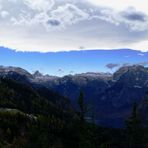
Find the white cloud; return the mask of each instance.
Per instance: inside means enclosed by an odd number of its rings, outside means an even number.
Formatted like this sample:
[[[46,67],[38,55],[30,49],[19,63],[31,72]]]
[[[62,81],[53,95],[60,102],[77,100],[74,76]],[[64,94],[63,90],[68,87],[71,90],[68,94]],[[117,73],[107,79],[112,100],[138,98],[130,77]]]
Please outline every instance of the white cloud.
[[[135,0],[120,0],[122,1],[111,0],[109,3],[108,0],[104,0],[100,1],[96,0],[83,0],[81,2],[77,0],[10,0],[0,0],[0,30],[1,34],[0,39],[0,46],[4,46],[15,49],[18,51],[38,51],[43,52],[52,51],[75,50],[94,49],[105,48],[103,49],[120,48],[131,48],[144,51],[148,51],[148,10],[144,8],[148,5],[144,6],[140,4],[143,0],[139,1]],[[96,5],[89,4],[91,3]],[[90,3],[86,3],[89,1]],[[82,48],[79,47],[86,47]]]
[[[112,9],[109,9],[105,8],[100,11],[101,15],[95,16],[93,17],[95,17],[114,24],[118,26],[118,25],[123,24],[125,24],[127,27],[128,28],[134,31],[143,31],[148,29],[148,16],[143,13],[138,11],[133,8],[131,9],[127,9],[123,11],[121,11],[119,12]]]
[[[145,56],[145,54],[143,53],[138,53],[139,56]]]
[[[53,6],[54,5],[54,1],[52,0],[24,0],[24,4],[25,4],[32,9],[40,11],[46,11],[50,10]]]
[[[0,14],[2,18],[4,18],[8,16],[9,14],[10,13],[6,11],[2,11]]]
[[[138,10],[139,11],[141,11],[148,14],[148,8],[147,10],[148,2],[144,0],[86,0],[89,1],[91,3],[96,5],[99,6],[113,8],[111,9],[117,10],[119,11],[124,10],[130,7],[132,7]]]
[[[137,49],[138,51],[138,49],[142,51],[148,51],[148,39],[147,41],[143,41],[136,43],[135,43],[132,45],[130,46],[134,49]]]
[[[90,14],[88,14],[74,5],[72,4],[68,4],[70,3],[63,5],[62,6],[58,6],[58,8],[52,11],[51,12],[49,15],[50,18],[54,19],[59,21],[64,28],[67,25],[71,25],[83,20],[88,19],[89,15]],[[55,25],[53,24],[52,24],[53,26]]]

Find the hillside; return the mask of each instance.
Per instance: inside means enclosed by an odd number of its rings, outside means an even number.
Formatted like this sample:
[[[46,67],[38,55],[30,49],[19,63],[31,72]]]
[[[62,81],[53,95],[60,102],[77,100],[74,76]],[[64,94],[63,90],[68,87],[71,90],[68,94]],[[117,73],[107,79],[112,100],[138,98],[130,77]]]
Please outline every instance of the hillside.
[[[0,73],[0,147],[28,148],[34,147],[39,148],[84,148],[82,147],[91,148],[102,148],[106,147],[115,148],[147,148],[147,126],[148,120],[147,113],[148,109],[147,96],[145,99],[141,99],[147,89],[147,69],[143,67],[126,67],[126,70],[119,69],[114,75],[98,73],[89,73],[70,76],[66,76],[62,78],[47,76],[37,73],[33,75],[20,68],[13,68],[11,67],[3,68]],[[97,95],[99,99],[93,98],[96,104],[88,104],[89,99],[85,98],[92,95],[93,96]],[[71,100],[66,97],[70,93],[73,97]],[[136,100],[137,104],[137,108],[132,107]],[[135,96],[135,100],[130,100],[130,96]],[[122,103],[116,100],[117,97],[123,101]],[[79,96],[80,90],[84,95]],[[65,93],[67,91],[67,95],[63,96],[61,94]],[[136,85],[140,87],[132,87]],[[61,92],[56,89],[58,87]],[[121,128],[123,124],[125,128]],[[114,126],[115,128],[109,128]],[[85,114],[85,109],[87,110]]]
[[[19,81],[14,80],[10,78],[0,78],[0,107],[5,108],[11,108],[18,109],[25,112],[29,113],[40,114],[38,113],[47,114],[52,113],[54,114],[58,114],[58,111],[56,111],[60,108],[64,110],[62,111],[66,111],[69,107],[70,110],[70,104],[68,99],[46,88],[42,87],[35,88],[28,84],[23,83]],[[65,104],[64,106],[62,105]]]
[[[52,103],[61,102],[60,104],[65,104],[64,101],[70,102],[65,98],[69,98],[72,105],[75,109],[78,109],[77,103],[77,99],[79,95],[80,91],[83,91],[86,104],[93,107],[95,114],[95,118],[97,123],[99,124],[113,127],[122,126],[124,125],[124,120],[129,116],[133,103],[141,104],[141,103],[145,97],[146,93],[148,89],[148,68],[139,65],[135,65],[131,66],[126,66],[122,67],[113,74],[107,73],[85,73],[73,75],[69,75],[62,77],[51,76],[49,75],[44,75],[37,71],[33,74],[31,74],[25,70],[20,68],[14,67],[0,67],[0,76],[13,79],[13,80],[18,81],[26,85],[28,85],[39,93],[36,93],[44,98],[48,98]],[[65,97],[64,100],[62,96],[57,97],[57,93]],[[54,95],[53,91],[56,92]],[[61,98],[60,101],[57,99]]]

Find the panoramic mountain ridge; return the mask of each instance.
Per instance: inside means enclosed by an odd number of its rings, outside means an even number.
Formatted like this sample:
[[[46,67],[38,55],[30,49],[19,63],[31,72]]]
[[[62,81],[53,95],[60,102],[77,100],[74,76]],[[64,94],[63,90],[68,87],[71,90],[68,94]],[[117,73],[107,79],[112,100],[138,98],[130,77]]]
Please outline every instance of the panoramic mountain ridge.
[[[96,118],[96,122],[100,124],[104,124],[108,126],[112,126],[121,125],[121,122],[119,125],[118,121],[123,121],[128,117],[132,106],[135,102],[139,104],[142,102],[145,97],[146,93],[148,89],[148,68],[138,65],[131,66],[125,66],[118,69],[114,74],[106,73],[92,73],[92,72],[73,75],[69,75],[62,77],[58,77],[54,76],[44,75],[37,71],[33,74],[31,74],[25,70],[20,68],[10,67],[0,67],[0,76],[10,78],[15,80],[21,82],[25,83],[36,89],[42,89],[42,91],[38,91],[43,95],[48,96],[48,92],[52,90],[53,91],[71,100],[73,107],[77,109],[77,99],[79,95],[80,91],[83,91],[85,100],[85,103],[89,106],[93,106]]]

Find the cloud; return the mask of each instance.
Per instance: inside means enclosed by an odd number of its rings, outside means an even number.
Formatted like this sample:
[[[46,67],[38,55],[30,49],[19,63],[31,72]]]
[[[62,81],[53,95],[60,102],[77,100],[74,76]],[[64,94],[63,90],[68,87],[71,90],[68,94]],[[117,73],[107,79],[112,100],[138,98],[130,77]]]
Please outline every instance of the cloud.
[[[145,54],[143,53],[138,53],[138,56],[145,56]]]
[[[50,19],[47,21],[47,25],[48,24],[52,26],[59,26],[60,25],[60,21],[55,19]]]
[[[140,62],[135,64],[127,63],[123,63],[122,67],[124,67],[134,65],[147,66],[148,64],[148,62],[146,61],[142,62]]]
[[[106,7],[119,11],[124,10],[130,7],[130,8],[132,7],[138,10],[139,11],[141,11],[148,14],[147,4],[148,4],[145,0],[119,0],[121,1],[117,0],[109,0],[111,1],[105,0],[88,0],[89,2],[97,6],[101,6]]]
[[[146,66],[148,65],[148,62],[144,61],[146,62],[143,62],[137,63],[137,65]]]
[[[9,16],[9,12],[6,11],[2,11],[0,14],[0,16],[3,18],[7,18],[5,17]]]
[[[107,68],[111,70],[112,70],[120,65],[118,64],[110,63],[106,65]]]
[[[134,9],[127,9],[127,11],[121,12],[121,18],[122,16],[121,22],[122,20],[125,24],[129,25],[129,28],[130,26],[132,30],[139,31],[143,31],[148,29],[148,15]]]
[[[30,8],[34,10],[41,11],[46,11],[50,10],[53,6],[54,5],[54,1],[52,0],[23,0],[25,5],[26,5]]]
[[[38,1],[30,0],[0,0],[0,30],[1,34],[0,39],[0,46],[5,46],[14,49],[18,51],[37,51],[41,52],[56,51],[62,51],[92,49],[103,49],[130,48],[139,50],[144,51],[148,51],[148,10],[145,9],[145,6],[139,6],[138,8],[139,3],[138,1],[134,2],[130,0],[129,3],[124,4],[124,1],[122,0],[120,2],[111,0],[108,4],[107,0],[102,1],[92,0],[84,0],[80,1],[76,0],[36,0]],[[123,2],[123,7],[119,4]],[[117,9],[122,7],[122,10]]]
[[[82,10],[80,9],[76,6],[72,4],[68,4],[70,3],[63,5],[62,6],[58,6],[57,9],[54,10],[49,13],[50,18],[58,19],[56,20],[57,23],[57,20],[61,20],[60,21],[64,28],[67,25],[71,25],[83,20],[87,19],[89,16],[89,14],[88,14]]]
[[[134,13],[131,12],[129,13],[123,13],[123,17],[124,17],[129,20],[132,21],[137,21],[144,22],[145,20],[145,15],[144,14],[139,12],[140,13],[136,12],[132,12]]]
[[[123,62],[122,67],[130,66],[132,64],[130,63],[124,63]]]
[[[60,69],[58,69],[58,73],[61,74],[65,73],[64,72],[64,70]]]
[[[127,29],[131,30],[132,31],[144,31],[148,29],[148,15],[145,14],[141,12],[136,10],[137,9],[131,8],[126,9],[123,11],[116,11],[112,9],[107,9],[109,8],[101,10],[101,14],[100,16],[96,16],[96,17],[105,21],[108,22],[115,24],[117,26],[122,25],[126,25]]]

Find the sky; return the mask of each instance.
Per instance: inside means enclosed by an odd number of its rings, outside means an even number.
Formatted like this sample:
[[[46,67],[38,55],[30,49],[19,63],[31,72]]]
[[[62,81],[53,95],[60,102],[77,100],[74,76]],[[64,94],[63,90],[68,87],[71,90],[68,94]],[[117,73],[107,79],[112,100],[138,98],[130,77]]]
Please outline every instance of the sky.
[[[36,70],[38,70],[45,74],[61,76],[69,74],[88,72],[112,72],[116,70],[121,66],[129,64],[140,64],[144,66],[148,64],[148,2],[144,0],[68,0],[0,0],[0,65],[21,67],[32,73]]]
[[[80,51],[58,52],[50,52],[46,53],[34,52],[16,52],[10,49],[6,48],[0,47],[0,65],[7,66],[11,66],[20,67],[25,69],[31,73],[34,73],[38,69],[41,73],[46,74],[57,76],[62,76],[71,74],[75,74],[89,72],[110,72],[110,73],[114,72],[122,66],[127,65],[138,64],[146,66],[148,66],[148,52],[144,52],[133,50],[126,49],[114,50],[92,50]],[[113,69],[111,71],[111,68],[115,68]]]
[[[109,49],[129,48],[131,49],[140,50],[144,52],[148,51],[148,11],[147,7],[148,5],[148,1],[144,0],[0,0],[0,46],[8,48],[12,50],[30,52],[34,51],[43,52],[50,52],[80,50]]]

